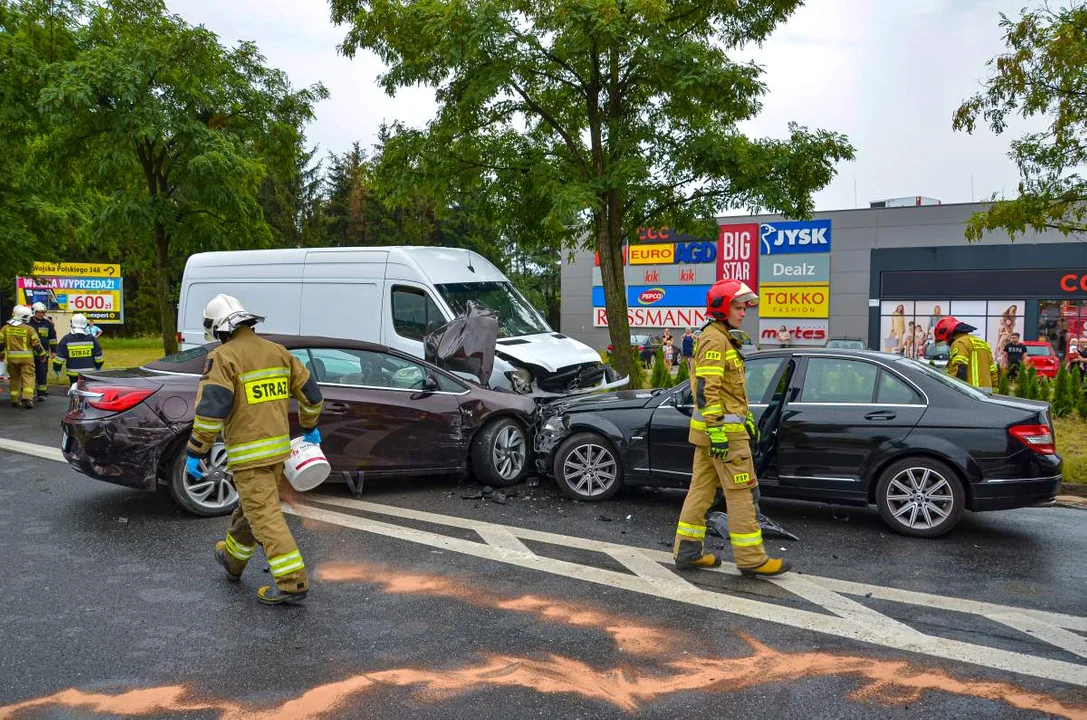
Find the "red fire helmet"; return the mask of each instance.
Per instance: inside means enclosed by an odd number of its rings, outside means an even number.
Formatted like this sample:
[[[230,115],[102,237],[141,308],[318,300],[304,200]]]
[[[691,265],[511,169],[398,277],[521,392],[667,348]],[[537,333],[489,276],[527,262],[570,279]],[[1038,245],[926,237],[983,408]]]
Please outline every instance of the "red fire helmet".
[[[752,307],[758,304],[758,297],[751,288],[741,281],[732,279],[727,279],[716,282],[707,293],[707,307],[706,312],[707,316],[720,320],[727,320],[730,304],[735,301],[743,301],[747,307]]]

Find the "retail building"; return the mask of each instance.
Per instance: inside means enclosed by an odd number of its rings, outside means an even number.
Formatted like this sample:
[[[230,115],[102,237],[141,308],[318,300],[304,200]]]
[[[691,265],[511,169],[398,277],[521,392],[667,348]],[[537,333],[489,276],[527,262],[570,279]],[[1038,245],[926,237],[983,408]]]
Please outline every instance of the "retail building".
[[[911,354],[921,351],[938,316],[949,313],[971,324],[999,351],[1013,330],[1026,339],[1047,339],[1063,355],[1069,334],[1082,334],[1087,320],[1087,238],[1068,237],[1056,232],[1029,232],[1012,242],[1005,233],[987,234],[981,242],[968,243],[963,233],[970,216],[986,207],[984,203],[893,206],[816,213],[810,221],[790,222],[773,215],[719,218],[718,238],[690,237],[662,227],[645,228],[626,250],[627,305],[633,333],[653,334],[702,324],[706,289],[720,277],[737,277],[759,291],[762,302],[748,317],[744,328],[762,346],[776,346],[779,329],[786,327],[792,344],[822,346],[828,338],[858,338],[868,347]],[[562,259],[562,332],[601,349],[609,343],[600,271],[592,251]]]

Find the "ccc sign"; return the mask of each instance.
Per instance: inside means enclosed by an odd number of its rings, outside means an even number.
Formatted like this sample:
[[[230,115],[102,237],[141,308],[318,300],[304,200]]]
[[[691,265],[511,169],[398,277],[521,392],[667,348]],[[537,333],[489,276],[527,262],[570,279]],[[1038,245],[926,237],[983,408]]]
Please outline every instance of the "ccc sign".
[[[1061,277],[1059,285],[1062,291],[1070,293],[1079,292],[1087,292],[1087,274],[1081,275],[1070,273]]]

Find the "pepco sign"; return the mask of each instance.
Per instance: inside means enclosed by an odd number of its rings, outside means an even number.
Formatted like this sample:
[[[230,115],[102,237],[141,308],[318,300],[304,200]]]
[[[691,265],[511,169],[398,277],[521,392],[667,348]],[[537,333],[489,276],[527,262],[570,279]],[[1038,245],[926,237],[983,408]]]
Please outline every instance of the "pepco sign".
[[[638,297],[638,303],[643,306],[648,305],[652,305],[664,299],[666,292],[663,288],[658,287],[645,290],[640,293]]]
[[[784,318],[805,319],[829,317],[829,285],[807,286],[803,285],[783,286],[764,286],[760,290],[759,318]]]

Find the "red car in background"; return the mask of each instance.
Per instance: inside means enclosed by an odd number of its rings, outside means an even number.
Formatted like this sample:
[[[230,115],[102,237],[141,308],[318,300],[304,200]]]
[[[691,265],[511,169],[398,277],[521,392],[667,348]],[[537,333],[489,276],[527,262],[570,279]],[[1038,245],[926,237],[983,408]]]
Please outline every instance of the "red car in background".
[[[1034,366],[1038,375],[1050,378],[1055,378],[1060,368],[1060,360],[1056,352],[1050,343],[1046,341],[1022,341],[1027,348],[1027,356],[1026,361]]]

